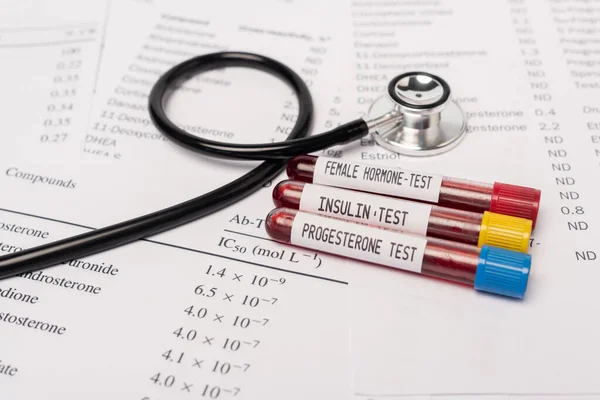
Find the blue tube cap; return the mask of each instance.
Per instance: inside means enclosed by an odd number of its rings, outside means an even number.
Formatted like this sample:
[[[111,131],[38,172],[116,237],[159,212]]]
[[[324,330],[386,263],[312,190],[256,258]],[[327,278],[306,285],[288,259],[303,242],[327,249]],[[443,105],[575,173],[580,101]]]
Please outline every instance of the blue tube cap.
[[[476,272],[474,286],[476,290],[489,292],[510,297],[519,298],[524,297],[527,286],[531,264],[531,255],[524,253],[485,245],[481,247],[479,261]]]

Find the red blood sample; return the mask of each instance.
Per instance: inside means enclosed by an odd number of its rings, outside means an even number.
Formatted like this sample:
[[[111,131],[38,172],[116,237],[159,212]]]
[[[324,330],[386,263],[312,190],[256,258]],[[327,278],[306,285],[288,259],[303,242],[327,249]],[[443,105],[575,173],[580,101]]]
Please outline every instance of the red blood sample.
[[[527,253],[532,226],[530,220],[487,212],[483,214],[372,194],[290,180],[284,180],[276,185],[273,190],[273,201],[276,207],[285,207],[319,214],[414,234],[446,239],[479,246],[487,244]],[[307,188],[305,202],[301,208],[301,201],[305,188]],[[383,218],[383,212],[387,212],[387,218]]]
[[[482,213],[486,211],[532,220],[532,226],[535,227],[541,195],[541,191],[533,188],[496,182],[492,184],[447,177],[443,177],[439,193],[437,204],[441,206]],[[287,174],[290,179],[312,183],[316,164],[319,157],[310,155],[300,155],[291,159],[287,166]],[[350,162],[354,164],[367,165],[362,163]],[[352,189],[363,190],[356,186]]]
[[[522,298],[526,290],[531,262],[531,255],[484,245],[481,249],[475,246],[434,238],[426,237],[420,271],[413,271],[429,276],[472,286],[477,290],[489,292],[511,297]],[[294,245],[292,231],[296,217],[310,215],[311,220],[322,229],[350,232],[358,232],[364,237],[377,237],[382,230],[397,243],[409,242],[413,236],[398,232],[393,232],[373,227],[347,222],[324,216],[309,214],[289,208],[276,208],[269,213],[266,219],[265,228],[269,236],[278,241]],[[345,251],[351,246],[335,245],[331,235],[327,240],[327,252],[340,256],[353,258],[359,262],[368,259],[347,254],[352,250]],[[400,259],[395,265],[386,264],[386,266],[403,270],[409,269]],[[302,247],[315,249],[319,246],[311,247],[304,243]],[[381,254],[387,254],[386,248]],[[304,229],[303,226],[295,229]]]

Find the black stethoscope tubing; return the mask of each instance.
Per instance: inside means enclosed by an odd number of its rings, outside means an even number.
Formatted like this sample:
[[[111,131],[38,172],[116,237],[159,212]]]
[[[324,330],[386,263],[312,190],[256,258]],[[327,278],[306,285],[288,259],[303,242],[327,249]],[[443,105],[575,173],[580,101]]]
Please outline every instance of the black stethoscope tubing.
[[[334,145],[350,142],[368,134],[368,126],[364,120],[358,119],[327,132],[307,137],[311,127],[314,112],[312,99],[309,89],[301,78],[287,66],[271,58],[256,54],[241,52],[220,52],[195,57],[173,67],[159,78],[149,95],[149,113],[157,129],[176,143],[188,149],[202,154],[223,158],[246,160],[264,160],[261,164],[239,178],[212,191],[182,203],[120,223],[0,257],[0,279],[52,266],[124,245],[171,229],[218,211],[252,194],[277,176],[285,167],[287,160],[295,155],[311,153]],[[163,106],[165,94],[172,85],[192,73],[206,72],[221,67],[246,67],[265,71],[280,78],[292,87],[298,99],[298,113],[295,125],[285,141],[276,143],[244,144],[221,143],[194,136],[176,126],[167,116]]]

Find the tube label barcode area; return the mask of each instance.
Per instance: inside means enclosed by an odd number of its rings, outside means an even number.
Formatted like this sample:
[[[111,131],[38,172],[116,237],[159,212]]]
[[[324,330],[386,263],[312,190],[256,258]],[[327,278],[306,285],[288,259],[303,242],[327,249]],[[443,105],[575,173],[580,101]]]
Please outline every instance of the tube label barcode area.
[[[423,238],[347,222],[327,217],[302,212],[298,212],[295,217],[291,234],[291,243],[300,246],[359,260],[370,262],[404,270],[421,273],[425,247],[428,240]]]

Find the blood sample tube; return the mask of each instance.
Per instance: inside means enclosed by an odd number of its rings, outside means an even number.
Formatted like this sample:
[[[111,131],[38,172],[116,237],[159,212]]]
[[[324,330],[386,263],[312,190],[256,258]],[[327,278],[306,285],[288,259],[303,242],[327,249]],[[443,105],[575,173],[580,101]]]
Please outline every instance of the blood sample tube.
[[[532,220],[488,212],[480,213],[454,209],[418,202],[333,187],[288,180],[284,180],[276,185],[273,190],[273,201],[276,207],[286,207],[308,212],[418,235],[448,239],[481,247],[485,244],[522,252],[528,251],[532,225]]]
[[[471,181],[422,172],[413,171],[386,166],[368,164],[321,156],[302,155],[292,158],[287,164],[287,174],[289,178],[305,182],[358,190],[433,203],[446,207],[478,212],[490,211],[499,214],[510,215],[532,220],[532,227],[535,228],[541,194],[540,190],[532,188],[496,182],[492,184]]]
[[[276,208],[269,213],[266,219],[265,228],[269,236],[278,241],[301,247],[429,276],[472,286],[477,290],[517,298],[524,298],[531,265],[531,255],[486,245],[480,247],[448,241],[443,239],[424,237],[369,226],[287,208]]]

